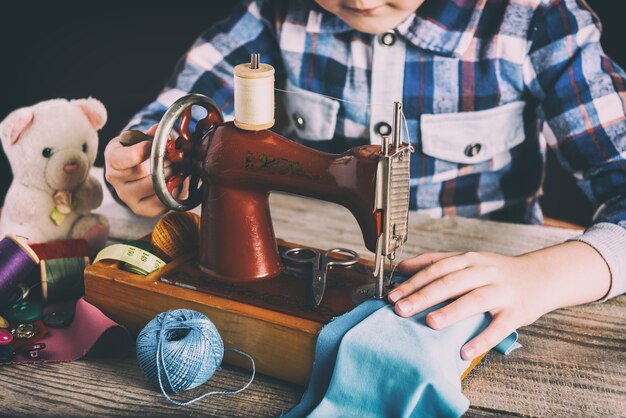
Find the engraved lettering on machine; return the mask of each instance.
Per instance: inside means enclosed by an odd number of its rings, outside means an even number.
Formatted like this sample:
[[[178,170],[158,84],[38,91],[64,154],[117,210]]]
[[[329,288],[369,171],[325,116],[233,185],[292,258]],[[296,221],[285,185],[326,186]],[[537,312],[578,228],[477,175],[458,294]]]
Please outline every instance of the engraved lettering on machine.
[[[315,180],[319,178],[319,176],[308,173],[304,168],[301,163],[290,160],[286,158],[273,157],[266,154],[254,155],[252,152],[248,151],[245,158],[245,168],[249,170],[255,170],[264,171],[271,174],[287,175],[292,176],[299,176]]]

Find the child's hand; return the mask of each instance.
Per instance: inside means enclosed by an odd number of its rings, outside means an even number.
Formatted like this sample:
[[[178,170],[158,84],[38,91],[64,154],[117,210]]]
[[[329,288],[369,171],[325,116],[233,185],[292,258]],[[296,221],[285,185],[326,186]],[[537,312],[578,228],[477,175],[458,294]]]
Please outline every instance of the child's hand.
[[[395,312],[400,316],[409,317],[441,302],[454,298],[459,299],[427,315],[426,322],[431,328],[441,329],[478,313],[489,312],[493,319],[489,326],[477,336],[462,347],[461,354],[464,359],[471,360],[491,349],[518,327],[530,324],[544,314],[560,307],[593,301],[602,297],[609,288],[610,274],[604,261],[593,248],[583,242],[569,242],[516,257],[483,252],[453,253],[428,253],[406,260],[399,264],[398,271],[413,276],[388,294],[388,300],[395,303]]]
[[[120,199],[137,215],[148,217],[154,217],[163,213],[167,210],[156,195],[153,187],[150,170],[150,155],[152,142],[147,140],[128,146],[121,145],[120,139],[123,134],[111,140],[105,150],[106,179],[115,189]],[[150,137],[154,136],[158,124],[143,132]],[[172,175],[167,165],[165,172],[166,178]]]

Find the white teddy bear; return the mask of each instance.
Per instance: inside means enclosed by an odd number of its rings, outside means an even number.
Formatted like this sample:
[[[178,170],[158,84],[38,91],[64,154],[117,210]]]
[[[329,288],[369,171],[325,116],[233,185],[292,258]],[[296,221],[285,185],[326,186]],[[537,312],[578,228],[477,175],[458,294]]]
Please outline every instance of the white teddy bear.
[[[99,182],[88,173],[95,160],[98,146],[98,131],[105,125],[107,114],[104,105],[95,98],[74,100],[54,99],[16,110],[10,114],[0,124],[0,136],[4,150],[10,163],[14,179],[8,191],[0,218],[0,238],[9,233],[25,237],[32,242],[48,242],[74,238],[85,238],[94,252],[103,247],[108,237],[109,225],[106,218],[89,212],[102,204],[103,194]]]

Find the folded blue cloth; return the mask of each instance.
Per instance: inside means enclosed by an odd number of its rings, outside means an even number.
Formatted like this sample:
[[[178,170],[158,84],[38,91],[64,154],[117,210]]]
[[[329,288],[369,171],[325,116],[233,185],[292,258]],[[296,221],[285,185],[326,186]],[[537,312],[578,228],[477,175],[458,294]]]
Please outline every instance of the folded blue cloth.
[[[425,324],[425,315],[443,305],[433,307],[410,318],[402,318],[395,314],[392,306],[382,300],[369,300],[325,326],[318,337],[312,375],[308,387],[299,404],[287,413],[285,417],[310,417],[348,416],[369,417],[460,416],[469,408],[469,400],[462,394],[460,377],[471,363],[460,358],[460,347],[488,326],[490,319],[488,314],[475,315],[443,330],[433,330]],[[509,337],[507,343],[503,342],[500,347],[505,351],[516,343],[516,334]]]

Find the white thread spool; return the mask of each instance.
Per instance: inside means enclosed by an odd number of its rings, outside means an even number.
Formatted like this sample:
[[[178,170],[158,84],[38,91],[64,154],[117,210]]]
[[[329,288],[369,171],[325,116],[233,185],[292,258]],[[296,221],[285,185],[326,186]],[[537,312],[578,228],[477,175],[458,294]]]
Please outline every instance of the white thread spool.
[[[234,124],[240,129],[256,131],[271,128],[275,122],[274,85],[274,78],[275,70],[270,64],[261,64],[253,58],[253,62],[237,65],[234,69],[234,113],[235,117]]]

